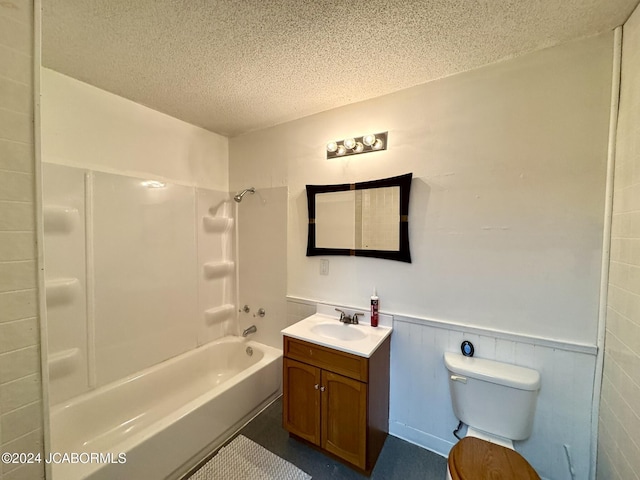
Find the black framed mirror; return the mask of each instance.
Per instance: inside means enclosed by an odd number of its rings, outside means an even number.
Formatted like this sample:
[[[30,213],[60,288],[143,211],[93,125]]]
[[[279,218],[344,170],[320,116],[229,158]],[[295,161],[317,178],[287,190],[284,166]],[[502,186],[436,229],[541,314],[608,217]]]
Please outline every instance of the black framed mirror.
[[[320,185],[306,185],[309,220],[308,232],[307,256],[336,255],[374,257],[411,263],[408,230],[408,219],[409,201],[412,173],[383,179],[350,184]]]

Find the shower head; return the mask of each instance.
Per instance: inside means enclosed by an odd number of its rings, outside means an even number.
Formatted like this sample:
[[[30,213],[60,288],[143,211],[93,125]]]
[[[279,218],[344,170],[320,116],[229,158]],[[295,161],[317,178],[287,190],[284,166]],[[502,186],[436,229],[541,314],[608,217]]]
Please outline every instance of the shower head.
[[[252,194],[256,193],[255,192],[255,188],[253,187],[249,187],[251,188],[246,189],[239,193],[234,196],[234,200],[239,203],[241,202],[244,195],[248,192]]]

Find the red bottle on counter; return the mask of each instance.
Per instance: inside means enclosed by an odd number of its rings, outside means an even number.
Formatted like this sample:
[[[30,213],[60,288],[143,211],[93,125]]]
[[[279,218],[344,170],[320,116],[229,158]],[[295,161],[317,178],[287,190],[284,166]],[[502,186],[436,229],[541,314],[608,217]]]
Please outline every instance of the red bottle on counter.
[[[374,291],[372,296],[371,297],[371,326],[373,327],[377,327],[378,325],[378,319],[379,301],[379,297],[377,296],[377,292],[374,286]]]

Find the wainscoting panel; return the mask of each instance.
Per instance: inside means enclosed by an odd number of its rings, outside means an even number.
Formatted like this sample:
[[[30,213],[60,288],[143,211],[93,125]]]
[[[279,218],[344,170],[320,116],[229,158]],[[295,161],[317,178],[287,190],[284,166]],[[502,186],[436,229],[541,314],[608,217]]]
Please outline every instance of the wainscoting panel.
[[[463,340],[470,340],[475,346],[475,356],[536,369],[541,373],[541,387],[538,397],[532,434],[529,439],[515,443],[515,447],[532,465],[544,480],[572,480],[589,478],[590,463],[592,394],[597,350],[595,346],[520,335],[502,331],[496,331],[439,320],[393,315],[393,331],[391,339],[390,434],[404,439],[446,457],[457,440],[452,432],[459,425],[452,410],[447,373],[443,358],[445,352],[459,352]],[[315,300],[287,296],[288,323],[292,324],[315,312]]]
[[[595,365],[595,349],[579,345],[559,344],[553,347],[553,341],[528,338],[507,338],[500,332],[479,332],[473,327],[474,333],[466,333],[462,326],[399,316],[394,316],[394,331],[392,336],[391,367],[390,433],[445,456],[457,440],[452,433],[458,422],[451,407],[447,373],[443,360],[444,351],[459,352],[461,341],[468,340],[474,344],[477,357],[496,360],[536,369],[541,373],[541,384],[532,434],[529,439],[516,443],[516,448],[533,466],[543,478],[558,480],[572,480],[570,468],[574,468],[574,478],[588,478],[590,465],[592,388]]]

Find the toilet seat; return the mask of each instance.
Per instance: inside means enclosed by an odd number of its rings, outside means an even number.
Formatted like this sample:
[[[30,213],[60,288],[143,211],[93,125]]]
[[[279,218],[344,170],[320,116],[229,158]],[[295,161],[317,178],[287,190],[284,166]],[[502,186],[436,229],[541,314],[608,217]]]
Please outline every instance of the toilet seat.
[[[448,469],[452,480],[510,480],[514,479],[523,480],[540,480],[539,476],[527,461],[518,453],[514,450],[473,437],[465,437],[456,444],[450,451],[448,459]]]

